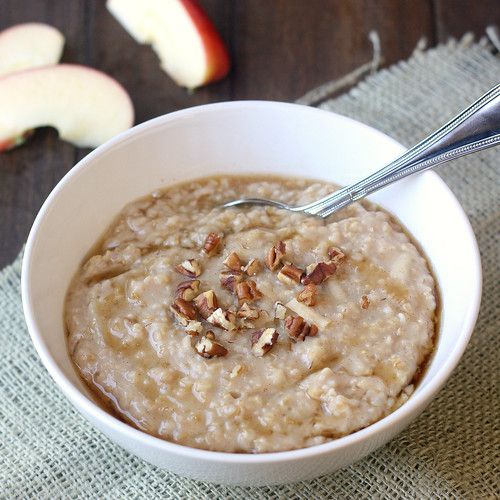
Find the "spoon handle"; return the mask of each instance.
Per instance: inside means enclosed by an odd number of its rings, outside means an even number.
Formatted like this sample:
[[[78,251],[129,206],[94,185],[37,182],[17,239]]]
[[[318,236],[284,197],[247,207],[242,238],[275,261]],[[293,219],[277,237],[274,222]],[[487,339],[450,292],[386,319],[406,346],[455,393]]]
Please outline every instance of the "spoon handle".
[[[383,187],[405,177],[434,167],[442,163],[500,144],[500,84],[498,84],[461,113],[425,139],[407,151],[403,155],[370,176],[358,182],[303,208],[308,213],[325,217]]]

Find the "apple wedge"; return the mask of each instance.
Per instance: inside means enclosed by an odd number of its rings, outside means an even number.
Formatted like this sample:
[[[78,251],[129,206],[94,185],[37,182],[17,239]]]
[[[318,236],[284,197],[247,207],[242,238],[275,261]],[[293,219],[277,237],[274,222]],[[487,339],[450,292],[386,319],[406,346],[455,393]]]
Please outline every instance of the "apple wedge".
[[[0,75],[4,75],[10,73],[30,68],[55,64],[59,61],[62,54],[64,43],[64,37],[56,28],[42,23],[26,23],[13,26],[1,32],[0,33]]]
[[[151,44],[160,59],[161,67],[179,85],[192,89],[226,77],[230,66],[228,52],[218,32],[206,14],[195,0],[107,0],[107,8],[137,42],[144,44]]]
[[[57,129],[61,138],[81,147],[96,147],[133,124],[134,113],[132,103],[128,94],[118,82],[100,71],[79,65],[61,64],[17,72],[0,78],[0,152],[21,144],[29,130],[41,126],[51,126]]]

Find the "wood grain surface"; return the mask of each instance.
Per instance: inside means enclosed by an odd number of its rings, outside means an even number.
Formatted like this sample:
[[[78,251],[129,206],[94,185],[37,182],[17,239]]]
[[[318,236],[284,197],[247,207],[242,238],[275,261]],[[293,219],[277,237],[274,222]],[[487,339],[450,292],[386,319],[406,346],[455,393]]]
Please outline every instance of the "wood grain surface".
[[[499,0],[200,0],[229,46],[233,62],[232,72],[226,80],[190,93],[178,87],[160,70],[157,58],[149,47],[137,45],[107,11],[103,0],[0,0],[0,29],[22,22],[39,21],[53,24],[67,37],[62,62],[82,63],[103,70],[121,82],[129,92],[135,105],[137,123],[171,111],[204,103],[237,99],[264,99],[293,101],[312,88],[326,81],[339,77],[371,59],[372,49],[367,33],[375,29],[380,35],[384,66],[409,56],[419,40],[424,36],[430,46],[445,41],[451,36],[459,37],[469,30],[481,37],[489,24],[500,24]],[[0,155],[0,268],[12,261],[20,250],[38,210],[53,187],[72,166],[89,151],[75,148],[69,144],[59,140],[54,129],[41,129],[23,146]]]

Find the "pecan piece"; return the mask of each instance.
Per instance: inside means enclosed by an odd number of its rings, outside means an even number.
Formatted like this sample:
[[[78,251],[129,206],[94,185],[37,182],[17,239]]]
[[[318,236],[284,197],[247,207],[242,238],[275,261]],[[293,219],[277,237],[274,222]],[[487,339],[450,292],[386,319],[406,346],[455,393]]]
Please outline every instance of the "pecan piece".
[[[317,291],[317,286],[313,283],[308,283],[304,288],[297,296],[297,301],[301,302],[310,307],[316,305]]]
[[[275,328],[269,328],[262,330],[258,330],[252,333],[251,338],[252,352],[255,356],[260,357],[264,356],[273,347],[277,340],[279,335]]]
[[[285,264],[278,273],[277,278],[282,282],[288,285],[293,285],[297,283],[300,283],[302,278],[304,274],[304,270],[301,269],[291,264]]]
[[[241,260],[236,252],[231,252],[226,258],[223,262],[225,266],[234,271],[240,271],[242,266]]]
[[[337,264],[345,258],[345,254],[340,248],[333,246],[328,248],[327,252],[329,259],[330,257],[330,262],[332,262],[335,264]]]
[[[177,298],[174,302],[170,307],[170,309],[174,315],[181,325],[186,326],[188,325],[189,320],[196,320],[196,311],[191,303],[181,298]]]
[[[361,298],[360,303],[361,308],[367,310],[370,304],[370,302],[367,296],[365,295],[364,294]]]
[[[255,258],[252,258],[247,264],[243,269],[243,270],[247,275],[251,276],[255,276],[260,270],[261,265],[260,264],[259,260]]]
[[[196,336],[201,333],[202,333],[203,329],[201,322],[193,320],[190,320],[186,326],[186,333],[191,336]]]
[[[236,292],[239,302],[247,302],[256,300],[262,297],[262,293],[258,290],[255,281],[251,280],[247,280],[236,284]]]
[[[288,316],[285,320],[285,326],[288,331],[288,336],[293,340],[300,340],[304,341],[306,336],[314,336],[318,334],[318,329],[316,325],[310,325],[304,321],[304,319],[300,316]]]
[[[258,319],[260,314],[259,310],[257,309],[252,308],[245,302],[238,311],[237,314],[238,317],[246,319]]]
[[[215,357],[222,357],[228,355],[228,350],[223,346],[215,341],[215,335],[210,331],[196,343],[195,348],[196,352],[201,356],[208,359]]]
[[[208,255],[212,255],[215,254],[218,248],[221,241],[221,237],[218,233],[210,232],[207,236],[204,242],[203,247],[203,252]]]
[[[176,294],[176,298],[180,298],[186,301],[192,301],[197,294],[199,290],[200,282],[199,280],[189,280],[180,283],[177,285]]]
[[[239,319],[239,329],[246,328],[255,328],[255,322],[259,320],[264,312],[258,309],[254,309],[247,304],[245,301],[236,314]]]
[[[234,314],[230,311],[225,311],[221,308],[217,308],[207,319],[208,322],[225,330],[230,331],[237,329],[235,324],[236,318]]]
[[[257,309],[250,307],[248,303],[244,302],[240,309],[239,309],[236,316],[240,319],[239,324],[240,329],[255,328],[268,321],[268,315],[265,311]],[[258,326],[257,321],[259,324]]]
[[[192,320],[196,319],[196,311],[192,304],[189,302],[181,298],[177,298],[173,303],[173,307],[181,313],[188,317],[188,318]]]
[[[199,262],[194,259],[187,259],[180,264],[175,267],[175,270],[181,274],[188,276],[192,278],[200,276],[201,272],[201,267]]]
[[[206,320],[218,307],[218,303],[217,298],[213,290],[209,290],[199,295],[194,299],[194,303],[200,314]]]
[[[278,302],[276,302],[275,305],[274,315],[275,319],[279,319],[284,320],[285,318],[286,312],[286,308],[282,303]]]
[[[224,271],[219,274],[220,282],[221,286],[226,289],[232,293],[235,293],[236,285],[243,280],[243,275],[241,271]]]
[[[312,270],[302,279],[302,283],[305,285],[312,283],[318,285],[322,283],[329,278],[334,275],[336,269],[336,265],[332,262],[328,263],[324,262],[319,262],[321,263],[316,264]]]
[[[269,250],[266,256],[265,262],[267,267],[272,271],[273,271],[278,267],[286,253],[286,246],[283,241],[279,241]]]

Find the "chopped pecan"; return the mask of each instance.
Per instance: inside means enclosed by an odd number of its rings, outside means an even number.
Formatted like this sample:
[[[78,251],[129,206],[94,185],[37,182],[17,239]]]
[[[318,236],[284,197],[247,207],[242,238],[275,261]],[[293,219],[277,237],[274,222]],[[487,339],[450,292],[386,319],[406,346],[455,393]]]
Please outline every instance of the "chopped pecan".
[[[333,276],[336,270],[336,265],[332,262],[328,263],[324,262],[320,262],[314,266],[311,272],[310,272],[301,280],[304,285],[311,283],[318,285],[320,284],[332,276]]]
[[[234,271],[240,271],[242,266],[241,260],[236,252],[231,252],[223,262],[225,266]]]
[[[207,255],[211,255],[215,254],[218,248],[221,241],[221,237],[218,233],[210,232],[207,236],[204,242],[203,248],[203,252],[207,254]]]
[[[304,274],[304,270],[301,269],[291,264],[285,264],[279,272],[277,276],[279,280],[286,284],[294,285],[301,282],[301,279]]]
[[[313,283],[308,283],[304,288],[297,296],[297,301],[301,302],[310,307],[316,305],[317,291],[317,286]]]
[[[188,318],[192,320],[196,319],[196,311],[192,304],[189,302],[181,298],[177,298],[174,302],[173,307],[181,313],[188,317]]]
[[[260,315],[260,310],[252,308],[245,302],[237,312],[236,315],[240,319],[239,324],[239,328],[254,328],[255,324],[254,321],[258,319]]]
[[[329,259],[330,257],[330,262],[332,262],[335,264],[337,264],[345,258],[345,254],[340,248],[333,246],[328,248],[327,252]]]
[[[195,336],[201,333],[202,333],[203,329],[201,322],[193,320],[190,320],[186,326],[186,333],[191,336]]]
[[[169,307],[171,311],[174,315],[175,319],[183,326],[187,326],[188,322],[190,321],[189,318],[172,306]]]
[[[265,262],[267,267],[272,271],[273,271],[278,267],[286,253],[286,246],[283,241],[279,241],[269,250],[266,256]]]
[[[262,330],[258,330],[252,333],[251,337],[252,351],[253,354],[258,357],[262,357],[273,347],[277,340],[279,335],[275,328],[269,328]]]
[[[367,310],[370,304],[370,302],[367,296],[365,295],[364,294],[361,298],[360,303],[361,308]]]
[[[304,341],[306,336],[314,336],[318,334],[318,329],[316,325],[310,325],[304,321],[304,319],[300,316],[288,316],[285,320],[285,326],[288,331],[289,337],[294,340],[300,340]]]
[[[181,325],[186,326],[188,325],[189,320],[196,320],[196,311],[191,303],[186,301],[181,298],[177,298],[174,302],[170,307],[170,309],[174,314],[174,315]]]
[[[225,311],[221,308],[217,308],[207,319],[208,322],[225,330],[231,331],[236,329],[236,318],[234,314],[230,311]]]
[[[199,295],[195,298],[194,303],[200,314],[206,320],[218,307],[218,303],[217,298],[213,290],[209,290]]]
[[[236,284],[236,292],[239,302],[247,302],[256,300],[262,297],[261,292],[257,288],[255,281],[251,280],[247,280]]]
[[[246,319],[255,319],[259,318],[260,312],[258,309],[251,308],[248,304],[248,303],[245,302],[238,311],[237,314],[238,317]]]
[[[255,258],[252,258],[247,264],[243,269],[243,270],[246,274],[250,276],[254,276],[259,272],[261,265],[259,260]]]
[[[208,359],[215,357],[222,357],[228,355],[228,350],[223,346],[215,341],[215,335],[210,331],[198,341],[195,346],[196,352],[201,356]]]
[[[176,293],[176,298],[180,298],[186,301],[192,301],[194,297],[195,297],[199,290],[200,282],[199,280],[190,280],[179,283],[177,286]]]
[[[197,277],[201,274],[201,267],[198,261],[194,259],[189,259],[184,261],[180,264],[175,267],[176,271],[184,275],[188,276],[192,278]]]
[[[220,282],[221,286],[226,289],[232,293],[235,293],[236,289],[236,285],[243,280],[243,275],[241,271],[224,271],[219,274]]]
[[[281,319],[281,320],[285,319],[286,312],[286,308],[282,303],[278,302],[276,302],[275,305],[275,310],[274,315],[275,319]]]
[[[246,282],[249,285],[251,293],[255,300],[262,297],[262,293],[258,290],[255,281],[251,280],[247,280]]]

